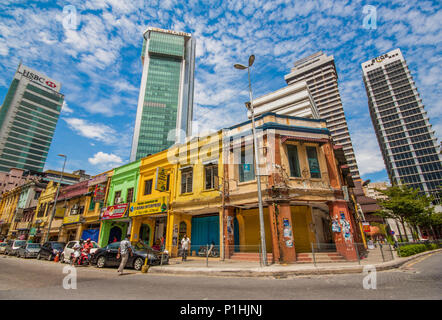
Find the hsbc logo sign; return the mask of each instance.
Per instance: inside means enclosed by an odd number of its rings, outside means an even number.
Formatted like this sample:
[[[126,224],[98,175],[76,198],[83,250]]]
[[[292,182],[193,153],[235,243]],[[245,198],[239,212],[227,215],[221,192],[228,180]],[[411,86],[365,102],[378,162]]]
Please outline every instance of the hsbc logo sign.
[[[47,85],[52,88],[55,88],[56,86],[56,84],[51,81],[47,80],[49,81],[45,81],[46,85]]]
[[[37,82],[45,86],[55,89],[57,88],[57,84],[52,81],[48,80],[46,80],[46,78],[41,76],[38,74],[28,70],[24,69],[23,70],[21,73],[22,75],[23,76],[27,78],[32,81]]]

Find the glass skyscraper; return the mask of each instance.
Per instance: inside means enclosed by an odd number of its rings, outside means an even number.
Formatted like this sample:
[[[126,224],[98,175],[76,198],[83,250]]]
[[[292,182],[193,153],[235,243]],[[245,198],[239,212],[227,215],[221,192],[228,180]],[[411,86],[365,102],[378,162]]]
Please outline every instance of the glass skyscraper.
[[[143,70],[135,125],[130,160],[134,161],[146,156],[166,149],[176,142],[182,142],[185,137],[191,134],[191,127],[193,104],[195,49],[195,41],[190,34],[153,28],[148,28],[145,32],[142,53]]]
[[[30,68],[20,64],[15,74],[0,111],[0,171],[8,172],[10,168],[18,168],[42,173],[64,99],[64,97],[60,92],[61,84]]]
[[[363,78],[366,89],[370,114],[391,183],[404,184],[435,196],[437,202],[440,203],[440,192],[442,184],[442,163],[437,140],[410,72],[400,50],[396,49],[378,57],[362,63]]]

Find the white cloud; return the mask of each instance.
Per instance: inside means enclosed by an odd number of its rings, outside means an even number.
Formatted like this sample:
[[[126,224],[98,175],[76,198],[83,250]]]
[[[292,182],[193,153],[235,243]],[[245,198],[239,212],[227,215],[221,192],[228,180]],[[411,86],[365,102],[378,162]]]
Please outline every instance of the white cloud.
[[[349,125],[351,128],[351,137],[356,158],[359,170],[361,175],[376,173],[385,169],[385,166],[377,139],[373,128],[372,128],[370,119],[364,118],[366,119],[360,119],[349,121]],[[365,125],[361,125],[361,123],[365,123]]]
[[[65,118],[64,120],[66,121],[70,129],[74,131],[81,136],[108,144],[117,143],[117,131],[110,127],[104,124],[96,123],[89,122],[83,119],[77,118]]]
[[[100,152],[95,153],[95,154],[92,158],[88,158],[88,162],[93,165],[95,165],[101,167],[115,167],[119,165],[123,164],[123,159],[118,156],[114,154],[110,154],[106,153],[100,151]]]
[[[62,113],[68,115],[68,114],[72,114],[74,112],[70,107],[69,108],[67,103],[65,99],[63,102],[62,109]]]

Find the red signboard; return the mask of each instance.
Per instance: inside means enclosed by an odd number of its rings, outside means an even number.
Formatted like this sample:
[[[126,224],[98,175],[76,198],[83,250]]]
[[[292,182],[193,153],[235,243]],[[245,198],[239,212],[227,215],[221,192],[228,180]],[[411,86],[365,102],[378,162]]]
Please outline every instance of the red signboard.
[[[107,185],[97,184],[95,188],[94,195],[94,201],[104,200],[103,199],[105,198],[106,186]]]
[[[363,231],[369,233],[371,231],[370,226],[370,224],[366,222],[364,222],[362,223],[363,227]]]
[[[127,210],[128,206],[128,203],[124,204],[120,204],[112,206],[107,207],[102,213],[101,219],[105,220],[106,219],[113,219],[122,218],[125,214]]]

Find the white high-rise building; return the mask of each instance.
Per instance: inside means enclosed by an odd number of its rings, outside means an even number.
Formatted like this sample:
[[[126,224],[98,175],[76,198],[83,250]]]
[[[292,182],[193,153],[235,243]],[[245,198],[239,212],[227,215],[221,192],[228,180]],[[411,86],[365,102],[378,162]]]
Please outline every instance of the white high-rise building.
[[[359,179],[360,176],[347,124],[345,115],[338,88],[338,77],[333,56],[328,56],[321,51],[312,55],[295,62],[294,66],[289,73],[284,78],[289,85],[302,81],[306,81],[310,93],[319,113],[319,117],[326,120],[328,128],[335,144],[343,146],[343,150],[353,179]]]
[[[437,203],[440,203],[440,194],[442,183],[442,164],[438,143],[423,104],[416,87],[409,69],[400,49],[396,49],[361,64],[366,89],[370,114],[386,167],[391,183],[405,184],[426,193],[431,194],[436,198]]]
[[[61,83],[39,72],[20,64],[15,74],[0,111],[0,171],[7,172],[12,168],[16,168],[39,172],[43,171],[45,163],[64,100],[64,95],[60,93]]]

